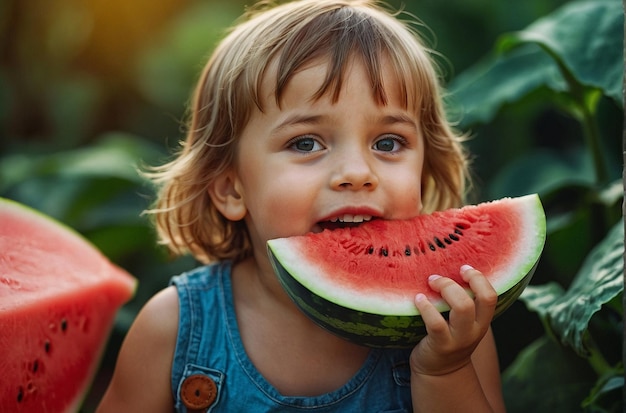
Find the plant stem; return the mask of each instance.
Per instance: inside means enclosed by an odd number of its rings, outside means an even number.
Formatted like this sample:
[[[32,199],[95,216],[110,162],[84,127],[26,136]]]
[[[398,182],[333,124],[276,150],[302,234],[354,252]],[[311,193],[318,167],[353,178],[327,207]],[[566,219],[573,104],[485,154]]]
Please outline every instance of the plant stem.
[[[600,191],[608,185],[610,180],[607,163],[603,151],[600,132],[597,121],[596,113],[600,95],[593,96],[599,92],[592,90],[586,90],[584,86],[579,83],[575,83],[570,82],[571,93],[577,103],[579,114],[579,120],[582,125],[584,138],[591,156],[593,164],[595,177],[595,190],[592,192],[593,196],[589,205],[591,214],[591,234],[594,244],[598,242],[603,238],[610,227],[610,220],[608,208],[597,197]]]
[[[607,361],[591,336],[587,330],[585,340],[585,344],[590,353],[588,360],[589,364],[599,377],[601,377],[613,368]]]
[[[592,107],[585,101],[584,92],[579,94],[577,93],[582,116],[581,121],[583,127],[585,139],[591,152],[595,173],[595,181],[598,189],[608,184],[609,178],[606,161],[603,155],[600,132],[595,114],[597,105],[597,102],[592,103]]]

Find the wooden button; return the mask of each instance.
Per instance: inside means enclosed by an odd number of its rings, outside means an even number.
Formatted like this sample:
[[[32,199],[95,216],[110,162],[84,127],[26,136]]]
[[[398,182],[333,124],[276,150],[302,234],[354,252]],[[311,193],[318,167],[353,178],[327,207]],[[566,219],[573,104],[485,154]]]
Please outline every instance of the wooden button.
[[[201,374],[196,374],[188,377],[184,380],[181,387],[180,396],[184,404],[188,409],[198,411],[204,411],[210,407],[217,397],[217,387],[215,381],[209,377]]]

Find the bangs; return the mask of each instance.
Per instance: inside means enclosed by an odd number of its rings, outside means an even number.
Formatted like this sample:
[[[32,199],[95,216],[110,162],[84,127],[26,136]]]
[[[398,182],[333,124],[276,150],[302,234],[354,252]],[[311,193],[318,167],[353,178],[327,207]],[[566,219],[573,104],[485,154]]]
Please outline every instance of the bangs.
[[[256,80],[255,100],[261,111],[263,99],[259,94],[261,82],[270,64],[276,64],[274,96],[279,107],[282,95],[291,78],[300,70],[306,66],[322,60],[328,64],[326,76],[320,87],[311,98],[315,100],[330,93],[333,102],[338,100],[347,68],[356,59],[364,64],[369,78],[369,85],[363,85],[370,88],[375,99],[381,105],[387,105],[387,94],[384,87],[385,81],[382,74],[383,65],[387,65],[395,77],[394,81],[398,86],[402,106],[415,110],[421,107],[422,102],[431,100],[434,86],[431,80],[437,77],[432,69],[432,63],[423,46],[416,39],[414,32],[394,18],[370,8],[353,7],[340,7],[320,14],[291,28],[291,35],[275,49],[275,55],[266,61],[267,65]]]

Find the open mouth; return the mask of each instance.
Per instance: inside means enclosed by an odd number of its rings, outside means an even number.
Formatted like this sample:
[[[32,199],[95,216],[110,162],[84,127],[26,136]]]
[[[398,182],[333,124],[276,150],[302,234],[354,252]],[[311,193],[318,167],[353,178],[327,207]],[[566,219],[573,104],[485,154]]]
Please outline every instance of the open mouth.
[[[370,220],[375,219],[370,215],[356,215],[346,214],[339,217],[335,217],[329,220],[318,223],[319,226],[322,230],[327,229],[331,230],[341,228],[351,227],[355,227],[365,222],[372,221]]]

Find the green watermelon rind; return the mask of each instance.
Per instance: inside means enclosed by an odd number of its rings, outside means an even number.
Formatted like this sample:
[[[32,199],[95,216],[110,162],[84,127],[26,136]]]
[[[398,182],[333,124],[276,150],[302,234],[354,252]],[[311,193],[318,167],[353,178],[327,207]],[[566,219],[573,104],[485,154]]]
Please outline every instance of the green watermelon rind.
[[[376,314],[360,311],[345,307],[325,299],[309,290],[288,273],[284,267],[279,264],[276,258],[270,249],[270,253],[275,270],[284,289],[289,296],[304,313],[316,323],[330,332],[356,343],[371,347],[406,347],[410,343],[417,343],[426,333],[424,323],[419,315],[410,316],[406,315],[397,316]]]
[[[316,323],[325,329],[348,340],[361,345],[376,348],[410,348],[417,344],[427,333],[425,325],[420,315],[387,315],[370,313],[356,310],[339,305],[313,293],[295,279],[281,265],[276,265],[275,269],[284,288],[288,295],[304,313]],[[494,315],[494,320],[514,303],[531,280],[536,267],[536,263],[521,281],[499,296]],[[449,311],[445,310],[441,313],[447,318]],[[276,258],[270,250],[274,263]]]
[[[285,291],[301,310],[320,326],[350,341],[372,347],[405,348],[414,346],[427,333],[423,321],[412,300],[404,303],[400,311],[389,302],[375,309],[350,302],[349,298],[342,301],[333,297],[326,299],[323,292],[318,292],[310,285],[305,285],[308,277],[301,274],[295,277],[294,259],[284,247],[286,239],[276,239],[268,242],[268,253],[275,272]],[[520,259],[511,266],[517,269],[516,274],[495,278],[499,281],[494,284],[498,297],[494,318],[498,316],[514,303],[529,283],[538,264],[546,237],[545,215],[539,197],[535,194],[506,200],[512,202],[524,216],[524,227],[525,235],[528,239],[526,253],[518,255],[525,260]],[[450,308],[442,299],[434,303],[439,310],[446,318]],[[307,270],[314,271],[314,267],[309,266]]]

